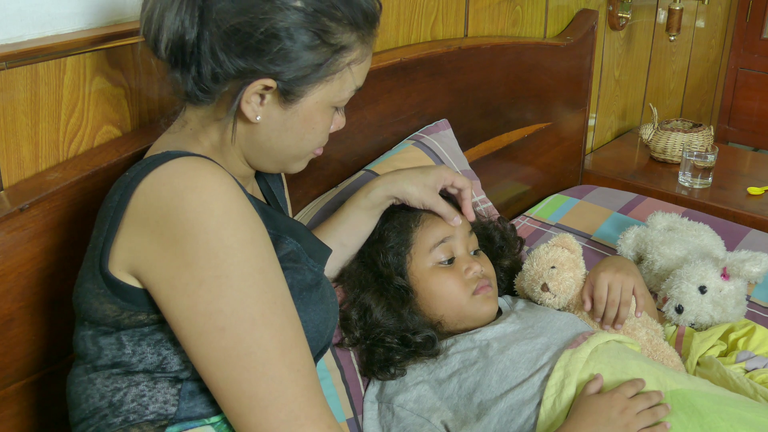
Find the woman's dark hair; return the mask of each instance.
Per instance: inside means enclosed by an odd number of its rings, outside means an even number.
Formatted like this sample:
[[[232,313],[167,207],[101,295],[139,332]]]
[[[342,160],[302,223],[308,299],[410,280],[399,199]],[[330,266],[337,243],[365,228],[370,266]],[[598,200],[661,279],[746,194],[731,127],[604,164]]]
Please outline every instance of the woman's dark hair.
[[[356,255],[340,272],[335,281],[343,288],[344,296],[340,309],[340,325],[343,336],[341,346],[356,350],[359,354],[361,375],[382,380],[391,380],[404,376],[408,365],[418,361],[437,357],[440,353],[440,341],[449,336],[441,328],[439,323],[431,322],[418,308],[415,295],[408,278],[408,261],[416,233],[429,212],[398,204],[385,211],[372,233]],[[504,218],[494,219],[478,219],[471,224],[481,247],[494,266],[500,295],[514,295],[514,278],[521,269],[524,240],[518,236],[514,225]]]
[[[153,53],[168,66],[168,72],[179,87],[181,99],[191,105],[211,105],[233,86],[237,89],[230,111],[234,109],[243,90],[254,81],[264,77],[276,80],[281,103],[288,106],[300,100],[315,86],[324,82],[357,60],[354,54],[370,52],[376,36],[382,6],[379,0],[143,0],[141,15],[141,32]]]

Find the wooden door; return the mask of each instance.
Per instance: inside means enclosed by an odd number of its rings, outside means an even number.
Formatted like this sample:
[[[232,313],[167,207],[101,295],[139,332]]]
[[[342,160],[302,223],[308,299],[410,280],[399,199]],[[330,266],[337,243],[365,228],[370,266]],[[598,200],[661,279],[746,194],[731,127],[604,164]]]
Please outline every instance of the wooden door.
[[[764,149],[768,149],[768,0],[740,0],[737,21],[726,80],[726,86],[718,124],[717,139]]]
[[[748,10],[748,21],[746,27],[746,36],[743,47],[744,52],[764,57],[768,57],[768,17],[766,13],[768,0],[753,0],[751,10]]]

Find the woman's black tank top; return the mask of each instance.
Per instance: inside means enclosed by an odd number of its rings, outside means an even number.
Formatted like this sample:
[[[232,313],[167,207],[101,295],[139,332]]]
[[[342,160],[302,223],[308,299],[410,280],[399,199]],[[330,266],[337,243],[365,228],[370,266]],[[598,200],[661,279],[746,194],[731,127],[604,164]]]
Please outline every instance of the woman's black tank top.
[[[99,212],[91,240],[75,288],[73,300],[76,316],[74,340],[75,362],[68,378],[67,393],[71,423],[74,431],[110,431],[128,427],[132,430],[162,430],[174,424],[218,416],[221,411],[182,348],[147,290],[136,288],[117,279],[108,270],[109,252],[128,203],[137,186],[152,171],[168,161],[182,157],[204,157],[192,153],[171,151],[151,156],[139,162],[118,180],[107,196]],[[279,174],[256,173],[256,180],[266,200],[266,204],[243,190],[266,227],[283,271],[315,362],[319,361],[330,346],[338,318],[338,304],[332,285],[324,275],[324,267],[332,251],[308,229],[289,217],[282,178]]]

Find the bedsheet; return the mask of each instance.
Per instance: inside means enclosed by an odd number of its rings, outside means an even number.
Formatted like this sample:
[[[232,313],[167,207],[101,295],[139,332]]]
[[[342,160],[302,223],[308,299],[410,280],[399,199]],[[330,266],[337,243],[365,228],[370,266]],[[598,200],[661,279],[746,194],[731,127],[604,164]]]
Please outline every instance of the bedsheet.
[[[598,332],[578,339],[563,353],[550,376],[540,408],[537,432],[550,432],[555,430],[566,418],[573,401],[587,382],[598,372],[604,377],[604,390],[609,390],[628,380],[641,376],[646,380],[646,390],[662,390],[665,395],[664,402],[670,403],[673,409],[665,419],[674,431],[707,432],[733,431],[746,432],[763,432],[768,430],[768,406],[715,385],[706,380],[681,372],[675,371],[648,359],[639,352],[639,345],[629,338],[604,332]]]
[[[745,319],[738,322],[722,324],[703,331],[697,331],[688,327],[665,326],[665,335],[667,340],[681,356],[688,373],[703,378],[720,386],[748,397],[756,401],[768,404],[768,329]]]

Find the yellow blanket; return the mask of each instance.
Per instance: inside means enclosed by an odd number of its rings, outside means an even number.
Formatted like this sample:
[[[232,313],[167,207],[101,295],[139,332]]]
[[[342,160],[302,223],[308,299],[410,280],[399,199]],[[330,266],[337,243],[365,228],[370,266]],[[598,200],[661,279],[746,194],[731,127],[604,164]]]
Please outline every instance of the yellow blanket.
[[[703,379],[670,369],[641,355],[637,343],[629,338],[604,332],[599,332],[575,343],[564,352],[555,367],[547,385],[539,414],[537,432],[551,432],[561,425],[566,418],[574,399],[586,383],[598,372],[604,376],[604,391],[609,390],[630,379],[643,378],[646,382],[646,390],[662,390],[665,394],[664,401],[672,406],[671,413],[664,419],[671,423],[673,431],[710,432],[730,431],[749,432],[768,432],[768,406],[715,385]]]
[[[668,342],[676,349],[683,359],[687,371],[691,374],[705,379],[717,385],[743,395],[759,402],[768,403],[768,329],[745,319],[735,323],[722,324],[700,332],[686,327],[666,326],[665,331]]]

